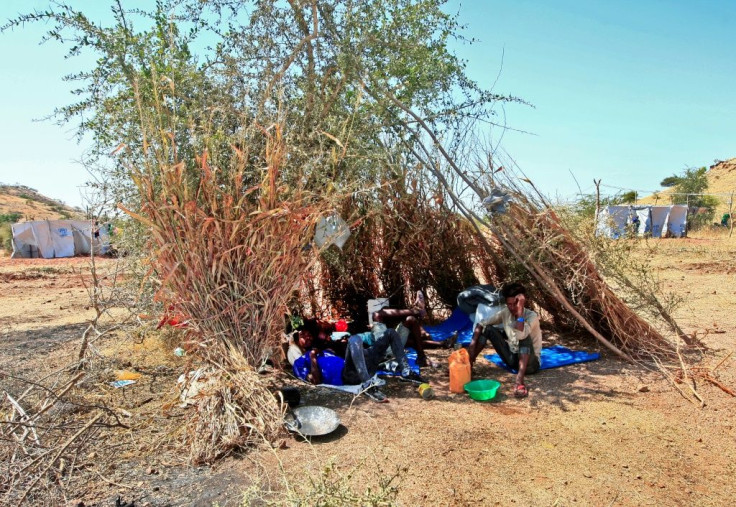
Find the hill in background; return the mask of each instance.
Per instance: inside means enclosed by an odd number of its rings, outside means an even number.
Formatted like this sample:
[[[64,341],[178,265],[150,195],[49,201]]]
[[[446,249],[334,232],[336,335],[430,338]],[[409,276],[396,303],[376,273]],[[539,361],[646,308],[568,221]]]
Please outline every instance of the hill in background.
[[[73,208],[61,202],[42,195],[34,189],[21,185],[6,185],[0,184],[0,215],[4,216],[9,215],[20,216],[12,222],[23,221],[65,219],[80,219],[84,218],[84,212],[79,208]]]
[[[68,206],[61,202],[42,195],[34,189],[20,185],[6,185],[0,184],[0,250],[12,251],[10,240],[12,236],[10,224],[23,221],[67,219],[84,219],[84,213],[81,209]]]
[[[711,165],[706,173],[708,184],[708,189],[705,193],[712,194],[719,200],[719,204],[716,208],[715,216],[720,218],[720,215],[729,211],[730,202],[732,194],[736,194],[736,158],[723,161],[717,161]],[[676,190],[673,188],[665,188],[660,191],[638,200],[636,204],[655,204],[666,205],[671,203],[670,196]]]

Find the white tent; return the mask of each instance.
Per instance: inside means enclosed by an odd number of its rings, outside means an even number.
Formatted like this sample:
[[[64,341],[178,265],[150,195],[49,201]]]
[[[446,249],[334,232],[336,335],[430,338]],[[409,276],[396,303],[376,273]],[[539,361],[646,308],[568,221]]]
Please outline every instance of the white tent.
[[[660,238],[667,233],[667,223],[670,212],[670,206],[652,206],[651,210],[652,222],[652,237]]]
[[[670,210],[667,222],[667,230],[669,235],[673,237],[680,238],[686,236],[687,230],[687,215],[688,207],[685,205],[672,205]]]
[[[94,247],[95,253],[104,254],[109,251],[110,245],[107,227],[93,228],[92,221],[68,220],[46,220],[17,223],[12,225],[13,258],[49,258],[70,257],[76,255],[89,254]]]
[[[630,222],[631,211],[629,206],[622,206],[610,205],[601,209],[597,221],[596,234],[614,238],[618,238],[626,234],[626,225]]]
[[[685,237],[687,229],[687,206],[682,205],[660,206],[612,206],[602,208],[597,220],[596,234],[614,238],[631,235],[643,236],[649,234],[653,237]]]

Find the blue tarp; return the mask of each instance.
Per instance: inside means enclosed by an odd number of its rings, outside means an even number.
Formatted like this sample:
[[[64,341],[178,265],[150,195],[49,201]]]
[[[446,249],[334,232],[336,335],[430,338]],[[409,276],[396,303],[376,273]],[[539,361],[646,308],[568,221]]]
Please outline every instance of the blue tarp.
[[[541,365],[540,369],[549,369],[567,365],[596,360],[600,358],[600,353],[590,353],[583,351],[574,351],[559,345],[555,345],[541,350]],[[517,371],[510,368],[503,362],[498,354],[483,355],[486,359],[503,368],[514,373]]]
[[[438,325],[432,326],[424,326],[424,328],[434,341],[442,342],[448,339],[454,332],[458,331],[458,338],[457,343],[464,345],[468,345],[471,341],[474,327],[473,323],[466,313],[459,308],[455,308],[449,318]]]

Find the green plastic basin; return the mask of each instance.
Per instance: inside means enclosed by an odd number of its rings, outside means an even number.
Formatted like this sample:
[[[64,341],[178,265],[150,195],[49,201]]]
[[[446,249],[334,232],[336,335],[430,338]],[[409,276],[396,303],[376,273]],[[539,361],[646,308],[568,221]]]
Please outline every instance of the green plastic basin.
[[[482,379],[478,380],[472,381],[464,385],[465,392],[467,392],[471,399],[478,401],[485,401],[493,399],[496,395],[501,383],[492,379]]]

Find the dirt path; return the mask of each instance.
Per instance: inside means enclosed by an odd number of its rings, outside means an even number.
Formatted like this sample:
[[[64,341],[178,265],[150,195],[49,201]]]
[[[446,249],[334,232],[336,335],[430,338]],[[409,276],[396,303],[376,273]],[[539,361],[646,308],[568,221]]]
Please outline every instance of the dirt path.
[[[699,381],[696,387],[707,403],[703,409],[683,398],[661,374],[620,362],[591,341],[572,342],[572,347],[601,352],[602,360],[543,372],[529,378],[530,397],[520,401],[511,396],[511,375],[481,359],[475,377],[495,378],[504,383],[499,398],[484,404],[448,392],[446,351],[430,351],[442,367],[425,371],[438,395],[434,401],[423,401],[411,386],[390,381],[386,391],[392,400],[387,405],[300,384],[305,403],[335,407],[344,423],[334,434],[307,442],[286,438],[286,448],[227,458],[213,467],[190,468],[179,463],[170,446],[159,444],[176,434],[184,409],[161,410],[164,403],[172,399],[176,377],[186,368],[186,358],[176,358],[155,339],[137,341],[130,337],[116,337],[99,345],[109,358],[85,387],[109,403],[118,403],[131,413],[131,431],[109,437],[121,443],[112,463],[92,460],[100,477],[72,499],[90,505],[113,505],[117,494],[140,505],[239,505],[247,488],[284,490],[284,476],[297,491],[309,489],[309,478],[318,478],[331,461],[341,473],[354,472],[349,484],[376,486],[398,470],[398,502],[407,505],[728,505],[736,495],[736,439],[734,407],[736,400],[712,384]],[[17,263],[0,259],[0,369],[24,376],[54,370],[74,355],[85,319],[91,318],[84,288],[70,267],[80,267],[84,260]],[[736,348],[736,287],[732,288],[736,243],[720,238],[657,241],[647,248],[665,285],[686,299],[676,316],[688,333],[697,332],[710,348],[702,364],[711,368],[726,357],[716,373],[725,385],[736,388],[735,357],[726,358]],[[141,382],[124,393],[104,386],[122,368],[144,372]],[[559,340],[571,347],[570,337],[544,337],[547,342]],[[0,379],[0,389],[13,390],[17,385]],[[287,380],[273,377],[276,386]]]

